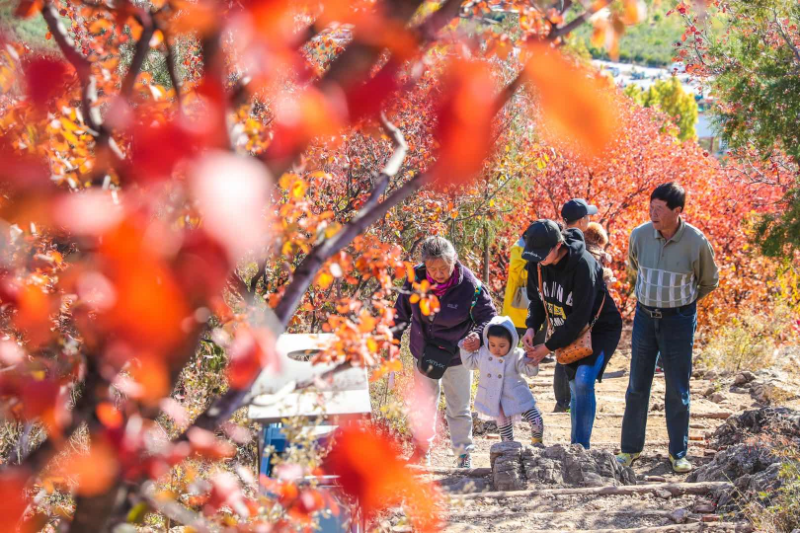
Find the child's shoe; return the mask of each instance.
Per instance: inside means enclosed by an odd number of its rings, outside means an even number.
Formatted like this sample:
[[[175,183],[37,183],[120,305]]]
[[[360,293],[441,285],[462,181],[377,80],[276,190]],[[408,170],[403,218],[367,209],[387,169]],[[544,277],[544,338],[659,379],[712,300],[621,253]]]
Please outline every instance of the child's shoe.
[[[470,469],[472,465],[471,461],[471,457],[469,453],[465,453],[458,456],[457,468],[464,469]]]
[[[531,440],[531,445],[542,445],[543,443],[543,439],[540,437],[532,437]]]
[[[621,465],[625,467],[630,467],[635,460],[639,458],[640,453],[621,453],[616,456],[617,462]]]

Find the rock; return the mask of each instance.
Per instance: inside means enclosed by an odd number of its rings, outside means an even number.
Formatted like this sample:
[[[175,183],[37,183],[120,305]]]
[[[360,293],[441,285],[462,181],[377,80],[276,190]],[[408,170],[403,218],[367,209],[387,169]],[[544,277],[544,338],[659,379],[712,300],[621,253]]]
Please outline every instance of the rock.
[[[678,508],[668,515],[668,517],[671,521],[677,524],[682,524],[687,520],[689,513],[686,509],[682,508]]]
[[[707,370],[704,375],[704,379],[711,381],[715,380],[719,375],[718,371],[712,370]]]
[[[726,511],[735,510],[738,503],[751,498],[759,499],[763,493],[771,493],[777,489],[781,483],[779,476],[781,465],[781,458],[775,455],[770,448],[766,447],[743,444],[736,444],[718,453],[711,462],[697,468],[686,478],[686,482],[727,481],[733,482],[734,487],[717,495],[717,504],[720,509]]]
[[[635,475],[631,469],[618,464],[614,456],[608,452],[594,449],[586,450],[580,445],[557,445],[546,448],[542,446],[532,447],[515,442],[502,442],[492,446],[490,450],[490,461],[492,465],[492,477],[495,490],[519,490],[528,486],[579,486],[584,487],[609,485],[614,486],[636,484]]]
[[[709,400],[713,402],[718,404],[722,403],[726,401],[726,399],[725,395],[720,392],[714,392],[709,398]]]
[[[714,504],[710,502],[706,501],[700,501],[695,504],[693,508],[693,512],[700,514],[710,514],[715,512],[716,508]]]
[[[717,388],[713,385],[709,385],[702,393],[702,396],[707,397],[711,396],[717,392]]]
[[[494,469],[495,460],[501,456],[513,456],[519,458],[521,454],[523,446],[520,442],[512,441],[510,442],[501,442],[492,445],[490,449],[490,464],[492,469]]]
[[[727,419],[725,424],[718,427],[714,434],[713,441],[714,447],[730,446],[750,440],[757,439],[766,434],[771,437],[787,439],[791,443],[800,446],[800,412],[787,408],[764,408],[755,410],[749,410],[737,416],[733,416]]]
[[[751,382],[755,379],[755,375],[751,371],[744,370],[736,374],[734,378],[734,385],[741,386]]]
[[[788,383],[784,380],[778,377],[771,377],[764,380],[756,380],[751,383],[751,395],[756,402],[763,405],[770,405],[775,402],[780,403],[796,398],[796,387]]]
[[[665,409],[665,404],[662,402],[655,402],[651,407],[650,411],[657,412],[664,411]]]

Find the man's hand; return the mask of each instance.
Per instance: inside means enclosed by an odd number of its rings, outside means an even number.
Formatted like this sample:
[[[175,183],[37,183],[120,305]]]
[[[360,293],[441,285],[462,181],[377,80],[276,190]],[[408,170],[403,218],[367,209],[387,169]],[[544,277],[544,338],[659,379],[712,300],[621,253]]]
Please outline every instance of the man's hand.
[[[532,360],[532,364],[539,364],[548,354],[549,356],[550,350],[543,344],[539,344],[534,347],[530,350],[526,350],[528,358]]]
[[[535,331],[531,328],[528,328],[522,339],[523,345],[526,352],[528,352],[533,349],[533,343],[535,335]]]
[[[477,333],[473,332],[464,338],[463,347],[464,349],[471,352],[477,351],[480,347],[480,339]]]

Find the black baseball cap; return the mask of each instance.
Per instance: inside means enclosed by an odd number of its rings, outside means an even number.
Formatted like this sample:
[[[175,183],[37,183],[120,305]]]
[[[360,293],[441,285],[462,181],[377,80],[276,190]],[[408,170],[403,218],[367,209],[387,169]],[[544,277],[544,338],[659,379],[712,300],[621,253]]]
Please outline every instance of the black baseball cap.
[[[562,218],[569,223],[573,222],[582,218],[585,216],[590,215],[597,214],[598,210],[596,206],[588,204],[583,198],[577,198],[567,201],[562,208],[561,213]]]
[[[563,238],[560,228],[554,221],[546,219],[540,219],[530,225],[524,234],[526,243],[522,256],[524,260],[538,263],[542,261],[558,243],[562,242]]]

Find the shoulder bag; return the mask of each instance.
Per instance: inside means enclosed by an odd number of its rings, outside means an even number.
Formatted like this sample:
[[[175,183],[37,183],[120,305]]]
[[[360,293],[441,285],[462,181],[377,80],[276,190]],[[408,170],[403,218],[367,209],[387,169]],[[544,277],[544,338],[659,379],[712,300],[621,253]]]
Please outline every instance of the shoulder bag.
[[[564,348],[560,348],[556,350],[556,358],[557,362],[563,365],[567,365],[573,363],[589,356],[593,353],[591,337],[591,330],[598,319],[603,308],[607,294],[604,294],[603,299],[596,315],[586,327],[582,330],[577,339]],[[543,292],[543,286],[541,266],[537,264],[539,293],[546,315],[548,325],[548,329],[552,334],[553,328],[550,319],[546,301]]]

